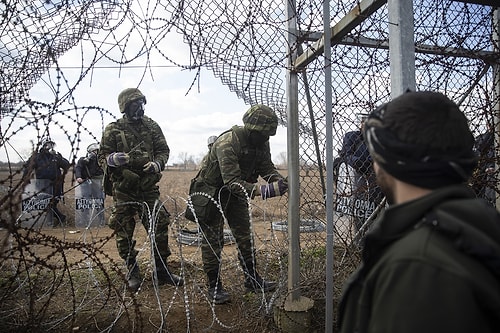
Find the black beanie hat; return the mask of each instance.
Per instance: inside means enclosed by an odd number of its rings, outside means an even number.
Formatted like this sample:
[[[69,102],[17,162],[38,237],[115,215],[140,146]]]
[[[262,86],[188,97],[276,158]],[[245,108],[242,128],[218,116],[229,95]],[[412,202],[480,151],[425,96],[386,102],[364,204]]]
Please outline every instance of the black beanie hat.
[[[466,117],[459,109],[457,105],[441,93],[423,91],[421,92],[408,92],[383,105],[371,113],[365,123],[364,134],[372,158],[385,170],[397,179],[420,187],[432,189],[468,181],[477,162],[477,157],[473,150],[474,138],[468,126]]]

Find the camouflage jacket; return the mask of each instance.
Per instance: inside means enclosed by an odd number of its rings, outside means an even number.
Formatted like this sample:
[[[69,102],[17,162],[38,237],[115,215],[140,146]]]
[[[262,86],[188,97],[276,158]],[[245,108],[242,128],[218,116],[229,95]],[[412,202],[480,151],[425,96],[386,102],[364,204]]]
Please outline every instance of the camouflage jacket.
[[[145,164],[150,161],[159,161],[161,170],[164,169],[169,157],[170,151],[165,138],[160,127],[155,121],[145,115],[142,120],[133,123],[124,117],[107,125],[103,134],[100,146],[99,155],[99,164],[106,169],[106,158],[110,153],[117,152],[124,152],[130,154],[130,160],[129,164],[123,167],[131,170],[140,175]]]
[[[211,186],[219,188],[226,186],[234,193],[241,192],[242,188],[245,189],[248,195],[252,195],[252,192],[259,176],[268,182],[272,182],[284,177],[279,174],[271,160],[269,141],[262,147],[253,147],[248,141],[248,131],[241,126],[234,126],[229,130],[224,132],[214,144],[209,152],[205,157],[198,176],[198,180],[202,181]]]

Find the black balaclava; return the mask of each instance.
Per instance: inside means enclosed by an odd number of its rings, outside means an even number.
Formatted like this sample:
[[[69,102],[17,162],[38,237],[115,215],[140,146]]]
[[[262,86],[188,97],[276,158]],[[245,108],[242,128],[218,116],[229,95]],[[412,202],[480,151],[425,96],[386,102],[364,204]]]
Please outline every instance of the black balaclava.
[[[249,134],[249,142],[255,147],[262,147],[268,140],[269,142],[269,135],[266,134],[259,131],[250,131]]]

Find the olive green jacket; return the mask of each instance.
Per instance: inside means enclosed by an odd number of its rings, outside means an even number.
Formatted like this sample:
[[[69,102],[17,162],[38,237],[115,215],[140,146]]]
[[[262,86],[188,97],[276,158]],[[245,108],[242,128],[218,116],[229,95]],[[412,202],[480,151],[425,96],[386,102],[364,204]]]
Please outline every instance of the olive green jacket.
[[[118,120],[107,125],[103,134],[100,145],[99,156],[99,163],[104,170],[107,166],[106,159],[109,154],[115,152],[124,152],[130,154],[130,161],[126,166],[107,168],[111,173],[111,179],[113,182],[121,179],[121,176],[124,170],[129,170],[141,177],[151,177],[155,175],[144,175],[143,168],[144,164],[150,161],[157,161],[160,165],[160,170],[163,170],[169,158],[170,150],[162,131],[158,124],[150,118],[145,116],[139,121],[129,121],[125,116]],[[160,178],[155,177],[156,181]]]
[[[278,173],[274,164],[272,163],[270,149],[268,140],[262,147],[254,147],[248,141],[248,132],[243,126],[233,126],[231,130],[224,132],[216,141],[208,154],[204,159],[198,177],[198,181],[202,181],[212,187],[219,189],[225,185],[234,194],[243,194],[244,190],[249,196],[254,197],[253,191],[259,176],[268,182],[272,182],[284,177]]]
[[[346,283],[339,307],[338,325],[340,332],[403,332],[407,333],[438,332],[497,332],[500,327],[500,214],[482,199],[476,199],[472,191],[466,185],[455,185],[434,191],[427,196],[388,208],[374,228],[366,237],[362,255],[362,264]]]

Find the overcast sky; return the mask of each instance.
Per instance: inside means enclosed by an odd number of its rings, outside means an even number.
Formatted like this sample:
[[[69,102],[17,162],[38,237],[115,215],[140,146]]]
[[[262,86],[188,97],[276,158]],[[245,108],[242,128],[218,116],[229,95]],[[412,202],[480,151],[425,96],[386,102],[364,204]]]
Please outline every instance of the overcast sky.
[[[250,107],[241,100],[210,71],[202,70],[200,80],[190,89],[197,72],[171,66],[172,62],[186,66],[191,65],[192,51],[179,35],[172,31],[166,35],[156,36],[154,48],[151,39],[145,40],[141,30],[126,19],[110,33],[103,30],[91,35],[94,43],[88,42],[88,37],[56,60],[64,76],[59,83],[53,66],[30,91],[29,96],[32,100],[50,104],[55,100],[54,89],[60,89],[63,94],[78,81],[82,68],[88,67],[95,59],[99,59],[96,65],[73,92],[74,104],[80,108],[93,106],[107,110],[117,117],[121,117],[117,102],[117,96],[124,88],[137,87],[145,94],[147,101],[145,114],[159,123],[168,142],[171,152],[169,164],[180,162],[179,156],[184,153],[193,156],[195,160],[200,159],[207,149],[207,137],[217,135],[235,125],[241,125],[244,112]],[[49,127],[51,137],[56,141],[56,149],[70,160],[84,156],[86,147],[95,141],[89,133],[100,139],[105,125],[114,119],[94,109],[83,115],[85,109],[76,112],[71,104],[65,103],[58,110],[68,110],[54,116]],[[34,125],[24,126],[25,119],[16,119],[13,124],[11,118],[0,118],[2,133],[7,142],[0,151],[0,161],[18,161],[26,158],[26,153],[31,151],[32,144],[29,140],[36,140],[37,132]],[[276,135],[270,141],[273,159],[286,150],[286,128],[279,127]],[[71,31],[61,30],[57,35],[45,37],[60,40],[72,38]],[[81,139],[80,150],[76,153],[70,141],[79,135]],[[117,67],[116,61],[128,61],[136,57],[136,59],[121,68]],[[132,4],[136,13],[143,13],[138,0]],[[119,16],[113,18],[111,24],[121,22]],[[38,127],[44,129],[43,120],[38,122]],[[134,30],[130,30],[130,23],[134,26]],[[145,53],[145,43],[148,49]],[[152,67],[145,70],[147,65]]]
[[[154,67],[153,76],[146,74],[138,88],[146,95],[147,101],[145,114],[159,123],[168,142],[171,152],[169,164],[178,163],[181,154],[186,153],[193,156],[195,160],[200,159],[207,149],[207,136],[217,135],[234,125],[242,125],[242,115],[249,107],[208,71],[203,71],[199,83],[187,93],[196,74],[192,71],[182,70],[178,68]],[[117,96],[125,88],[138,86],[145,68],[96,68],[78,87],[74,93],[75,103],[78,107],[95,106],[108,110],[117,117],[121,116],[117,102]],[[57,145],[56,149],[71,161],[71,148],[64,130],[74,133],[76,129],[75,114],[70,112],[71,121],[62,116],[54,118],[60,123],[65,123],[62,129],[55,125],[51,126],[50,132]],[[60,65],[67,80],[71,83],[80,72],[78,58],[80,52],[76,48],[60,58]],[[101,112],[94,110],[82,119],[82,125],[89,129],[99,139],[102,134],[102,127],[114,119],[104,114],[104,121],[101,120]],[[45,75],[30,91],[30,99],[46,103],[53,103],[54,95],[47,83],[49,77]],[[15,147],[18,152],[30,151],[31,144],[27,138],[33,139],[37,136],[33,128],[27,128],[9,139],[9,146]],[[286,152],[286,128],[280,127],[276,136],[270,138],[271,150],[275,163],[279,153]],[[92,137],[83,131],[81,135],[82,143],[77,157],[83,156],[87,145],[93,142]],[[16,153],[10,151],[8,160],[17,161]],[[0,160],[6,161],[6,153],[4,149],[0,153]],[[67,109],[71,109],[72,105],[66,104]]]
[[[156,77],[153,81],[150,77],[146,77],[139,87],[147,99],[145,114],[158,122],[164,133],[171,151],[170,163],[178,162],[179,154],[186,152],[196,158],[205,153],[207,148],[206,144],[208,136],[217,135],[234,125],[242,125],[242,115],[249,107],[209,72],[205,71],[201,78],[199,92],[196,87],[186,94],[194,77],[194,73],[177,69],[155,69]],[[97,69],[94,74],[92,86],[80,87],[77,92],[78,100],[78,105],[96,105],[109,110],[116,116],[121,116],[118,109],[117,96],[123,89],[136,86],[142,73],[137,69],[122,70],[120,78],[116,70]],[[276,156],[279,152],[286,151],[286,130],[282,127],[277,135],[271,139],[272,151]]]

